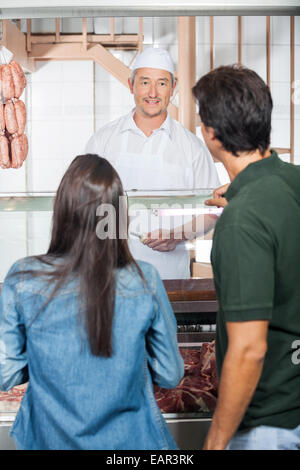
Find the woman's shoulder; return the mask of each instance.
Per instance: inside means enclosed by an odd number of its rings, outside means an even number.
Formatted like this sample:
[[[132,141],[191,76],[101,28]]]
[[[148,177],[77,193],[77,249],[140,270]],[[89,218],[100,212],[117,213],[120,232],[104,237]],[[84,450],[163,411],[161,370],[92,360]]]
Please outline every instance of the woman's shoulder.
[[[144,261],[136,260],[137,267],[134,263],[127,266],[118,270],[117,275],[117,292],[122,293],[126,292],[128,295],[130,292],[138,294],[153,293],[155,289],[158,273],[155,267],[149,263]]]
[[[148,276],[153,277],[157,272],[156,268],[150,263],[145,261],[137,260],[136,262],[145,276]]]
[[[52,269],[53,269],[53,265],[49,263],[45,255],[38,256],[30,256],[22,258],[14,262],[7,273],[3,283],[13,286],[18,290],[27,290],[27,289],[31,290],[36,288],[43,282],[43,278],[38,274],[42,273],[46,273]]]
[[[7,273],[6,278],[9,278],[11,275],[20,273],[20,274],[27,271],[35,270],[39,269],[41,265],[41,261],[39,261],[37,257],[33,256],[29,256],[27,257],[21,258],[15,261],[10,268]]]

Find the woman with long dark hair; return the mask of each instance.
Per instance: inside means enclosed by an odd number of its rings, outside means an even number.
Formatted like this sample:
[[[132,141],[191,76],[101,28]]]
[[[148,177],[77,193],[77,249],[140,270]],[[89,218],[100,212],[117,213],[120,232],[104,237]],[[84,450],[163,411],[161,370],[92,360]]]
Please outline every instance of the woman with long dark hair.
[[[120,235],[126,225],[127,213],[120,201],[123,195],[120,178],[108,161],[96,155],[88,154],[76,157],[67,170],[59,186],[54,203],[52,235],[48,252],[43,255],[24,258],[13,265],[3,283],[0,301],[0,389],[5,390],[28,381],[28,386],[11,433],[19,449],[175,449],[176,445],[155,402],[152,383],[169,388],[175,387],[183,375],[183,362],[178,350],[175,318],[162,282],[156,270],[150,264],[133,260],[129,250],[126,237]],[[108,218],[109,207],[113,210]]]

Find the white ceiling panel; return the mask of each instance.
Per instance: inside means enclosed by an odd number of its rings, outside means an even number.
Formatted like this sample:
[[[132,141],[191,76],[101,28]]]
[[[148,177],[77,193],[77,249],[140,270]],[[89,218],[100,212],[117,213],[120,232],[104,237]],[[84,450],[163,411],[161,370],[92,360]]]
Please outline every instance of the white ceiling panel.
[[[17,18],[39,18],[62,17],[89,17],[122,16],[159,16],[210,15],[300,15],[300,0],[225,0],[221,1],[215,0],[109,0],[89,0],[82,2],[82,0],[10,0],[0,0],[0,19]]]

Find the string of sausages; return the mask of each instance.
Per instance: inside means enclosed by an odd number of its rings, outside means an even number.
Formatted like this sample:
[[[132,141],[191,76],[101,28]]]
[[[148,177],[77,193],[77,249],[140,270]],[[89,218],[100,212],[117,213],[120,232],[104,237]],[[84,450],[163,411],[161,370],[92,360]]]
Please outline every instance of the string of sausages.
[[[9,64],[4,64],[0,66],[0,89],[1,93],[0,114],[0,167],[4,169],[11,168],[20,168],[27,156],[28,150],[28,139],[24,132],[26,123],[26,108],[24,102],[19,99],[26,85],[26,77],[20,65],[16,61],[12,60]]]

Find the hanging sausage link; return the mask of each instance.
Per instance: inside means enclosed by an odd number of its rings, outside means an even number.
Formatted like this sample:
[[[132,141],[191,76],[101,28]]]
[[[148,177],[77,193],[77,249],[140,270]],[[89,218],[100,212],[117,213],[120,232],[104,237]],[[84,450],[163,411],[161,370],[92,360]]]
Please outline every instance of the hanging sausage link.
[[[20,168],[27,156],[28,152],[28,141],[27,137],[24,133],[26,124],[26,107],[23,101],[19,99],[22,94],[27,83],[25,75],[19,63],[13,60],[8,64],[4,64],[0,66],[0,166],[2,169],[13,168]]]

